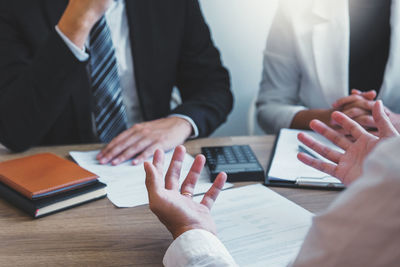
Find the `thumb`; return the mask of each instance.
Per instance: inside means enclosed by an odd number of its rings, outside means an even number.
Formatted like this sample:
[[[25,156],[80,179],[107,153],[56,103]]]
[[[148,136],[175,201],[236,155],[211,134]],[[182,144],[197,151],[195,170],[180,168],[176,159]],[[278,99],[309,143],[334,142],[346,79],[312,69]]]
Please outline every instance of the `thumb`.
[[[386,114],[384,110],[383,104],[381,100],[378,100],[374,105],[372,112],[373,117],[378,129],[380,138],[391,137],[399,134],[398,133],[391,122],[389,118]]]

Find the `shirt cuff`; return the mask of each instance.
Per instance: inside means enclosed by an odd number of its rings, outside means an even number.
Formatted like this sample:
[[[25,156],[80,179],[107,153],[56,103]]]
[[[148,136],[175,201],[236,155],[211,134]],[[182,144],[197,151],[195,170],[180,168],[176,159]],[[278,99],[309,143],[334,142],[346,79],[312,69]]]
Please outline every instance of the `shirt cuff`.
[[[199,131],[197,126],[193,120],[189,117],[185,115],[179,114],[172,114],[167,117],[176,117],[184,119],[190,123],[192,127],[192,130],[193,134],[188,138],[190,139],[194,139],[198,137],[199,135]]]
[[[88,60],[89,56],[89,54],[84,50],[86,49],[81,49],[77,46],[63,33],[61,31],[58,26],[55,26],[55,28],[57,32],[61,38],[65,43],[67,46],[79,61],[83,62]]]
[[[238,266],[225,247],[217,237],[211,233],[207,231],[199,229],[195,229],[186,232],[181,235],[171,244],[166,253],[163,260],[163,264],[167,267],[172,266],[177,267],[184,266],[188,267],[191,266]]]

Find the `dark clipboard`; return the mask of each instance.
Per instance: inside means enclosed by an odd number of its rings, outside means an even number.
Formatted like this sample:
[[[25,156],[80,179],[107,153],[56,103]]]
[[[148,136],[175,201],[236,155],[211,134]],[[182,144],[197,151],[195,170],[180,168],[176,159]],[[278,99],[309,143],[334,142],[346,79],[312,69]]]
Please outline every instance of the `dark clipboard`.
[[[341,187],[333,186],[319,186],[305,185],[297,184],[297,183],[293,181],[277,180],[272,180],[268,179],[270,178],[268,174],[271,168],[272,164],[275,154],[277,146],[278,141],[280,137],[280,131],[276,136],[272,150],[270,156],[265,176],[264,186],[278,187],[297,188],[309,189],[320,190],[341,191],[345,188]]]

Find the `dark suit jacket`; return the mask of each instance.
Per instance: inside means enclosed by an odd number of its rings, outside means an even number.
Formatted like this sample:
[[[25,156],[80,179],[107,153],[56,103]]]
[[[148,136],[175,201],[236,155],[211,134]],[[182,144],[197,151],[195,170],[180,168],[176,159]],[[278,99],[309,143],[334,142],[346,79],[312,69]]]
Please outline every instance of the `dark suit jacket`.
[[[56,33],[55,28],[67,5],[68,0],[0,0],[0,143],[15,151],[25,150],[31,146],[96,142],[92,132],[91,112],[92,106],[92,98],[86,68],[87,62],[79,62]],[[126,6],[129,23],[138,94],[145,120],[152,120],[176,113],[186,115],[192,118],[199,128],[200,136],[207,136],[225,120],[232,107],[233,98],[230,91],[229,76],[226,70],[222,67],[218,50],[214,46],[207,26],[204,20],[197,0],[126,0]],[[171,91],[175,85],[179,88],[184,103],[174,110],[170,110]]]

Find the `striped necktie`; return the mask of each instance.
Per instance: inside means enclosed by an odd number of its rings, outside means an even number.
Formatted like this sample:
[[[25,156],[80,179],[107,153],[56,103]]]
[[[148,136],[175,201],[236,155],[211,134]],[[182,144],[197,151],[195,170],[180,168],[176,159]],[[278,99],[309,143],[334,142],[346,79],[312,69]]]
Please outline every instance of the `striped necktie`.
[[[123,103],[115,53],[111,37],[111,34],[104,15],[95,25],[91,31],[90,36],[90,72],[92,92],[94,100],[94,108],[93,112],[98,136],[101,142],[108,143],[119,134],[126,129],[126,109]]]

